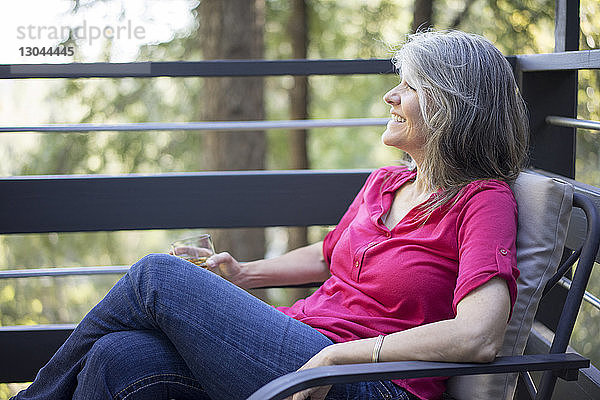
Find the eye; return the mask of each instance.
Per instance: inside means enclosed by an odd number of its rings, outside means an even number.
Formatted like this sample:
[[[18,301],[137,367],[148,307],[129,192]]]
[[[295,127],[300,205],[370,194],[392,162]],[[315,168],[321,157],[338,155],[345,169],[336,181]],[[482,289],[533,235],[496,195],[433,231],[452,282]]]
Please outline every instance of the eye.
[[[410,89],[411,90],[416,91],[416,89],[412,86],[405,80],[403,79],[401,82],[400,86],[404,88]]]

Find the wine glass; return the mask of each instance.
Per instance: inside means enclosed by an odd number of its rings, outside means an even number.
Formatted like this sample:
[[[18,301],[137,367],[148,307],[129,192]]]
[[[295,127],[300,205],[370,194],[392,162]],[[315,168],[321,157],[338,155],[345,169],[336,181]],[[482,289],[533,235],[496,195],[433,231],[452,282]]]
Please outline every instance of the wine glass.
[[[178,240],[172,243],[171,244],[171,254],[186,260],[200,267],[206,268],[206,261],[208,257],[212,256],[215,252],[211,236],[208,233]]]

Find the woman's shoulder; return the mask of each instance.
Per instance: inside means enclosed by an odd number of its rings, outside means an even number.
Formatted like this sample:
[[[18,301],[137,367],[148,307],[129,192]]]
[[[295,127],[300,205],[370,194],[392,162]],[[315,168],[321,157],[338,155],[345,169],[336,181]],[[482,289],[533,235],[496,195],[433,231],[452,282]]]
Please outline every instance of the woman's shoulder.
[[[495,179],[488,179],[471,182],[467,184],[462,195],[454,204],[452,209],[457,217],[456,222],[459,231],[465,227],[480,226],[493,227],[507,231],[517,226],[518,208],[513,192],[507,182]]]
[[[508,183],[502,180],[496,179],[482,179],[480,180],[476,180],[466,185],[465,190],[471,192],[490,191],[502,193],[513,193]]]
[[[496,179],[484,179],[471,182],[465,186],[462,192],[461,199],[466,203],[476,203],[481,202],[494,203],[498,206],[516,205],[516,201],[512,190],[507,182]]]

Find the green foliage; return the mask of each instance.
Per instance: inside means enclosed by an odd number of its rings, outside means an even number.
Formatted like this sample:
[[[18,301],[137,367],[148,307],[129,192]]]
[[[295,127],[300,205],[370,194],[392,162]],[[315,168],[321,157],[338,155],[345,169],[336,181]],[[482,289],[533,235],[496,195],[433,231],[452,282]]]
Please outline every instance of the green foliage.
[[[554,16],[554,0],[488,0],[476,2],[474,6],[470,8],[470,12],[458,27],[460,29],[483,35],[495,43],[504,54],[521,54],[547,52],[552,52],[553,48]],[[438,15],[443,18],[447,13],[442,12],[444,2],[435,2],[438,6]]]
[[[389,26],[393,26],[392,33],[398,37],[407,33],[410,25],[410,16],[404,12],[408,4],[400,5],[398,1],[383,0],[364,2],[348,1],[333,1],[309,1],[309,22],[310,35],[309,58],[364,58],[385,57],[388,46],[382,30]]]
[[[149,173],[202,170],[202,132],[100,132],[92,134],[42,134],[33,148],[19,153],[4,152],[5,162],[17,174],[90,174]],[[63,80],[45,101],[53,115],[47,122],[84,122],[107,123],[199,120],[204,80],[199,78]],[[390,56],[393,45],[401,42],[411,24],[412,0],[373,0],[361,2],[349,0],[309,0],[309,58],[381,58]],[[191,232],[151,231],[81,234],[15,235],[0,237],[0,269],[49,266],[114,265],[129,264],[147,253],[164,251],[168,242]],[[76,322],[102,297],[118,277],[106,276],[89,278],[41,278],[0,281],[0,325]],[[553,49],[554,0],[476,0],[459,22],[458,29],[482,34],[491,40],[506,54],[549,52]],[[380,76],[315,76],[310,78],[310,118],[386,117],[388,110],[381,97],[399,81],[395,75]],[[312,168],[371,168],[396,162],[403,155],[380,144],[382,127],[311,130],[309,138],[309,156]],[[267,59],[288,59],[292,54],[286,30],[291,14],[287,0],[266,0],[265,53]],[[142,61],[202,60],[196,28],[192,27],[168,42],[142,47],[137,58]],[[596,134],[586,131],[578,136],[577,179],[600,187],[600,147]],[[599,312],[583,306],[573,340],[576,348],[600,363],[600,345],[598,341]],[[294,82],[290,77],[268,77],[266,81],[265,102],[267,120],[288,119],[288,92]],[[579,117],[600,120],[599,71],[580,72]],[[600,5],[594,0],[581,0],[582,48],[597,48],[600,41],[598,18]],[[288,169],[287,131],[268,131],[268,169]],[[447,28],[463,11],[463,2],[440,0],[435,2],[434,22],[437,29]],[[600,277],[596,271],[588,289],[600,295]],[[311,232],[311,241],[319,240],[326,230],[315,227]],[[15,390],[0,384],[0,398],[6,398]],[[103,60],[111,61],[110,43],[106,43]],[[277,302],[285,303],[285,297],[277,297]]]

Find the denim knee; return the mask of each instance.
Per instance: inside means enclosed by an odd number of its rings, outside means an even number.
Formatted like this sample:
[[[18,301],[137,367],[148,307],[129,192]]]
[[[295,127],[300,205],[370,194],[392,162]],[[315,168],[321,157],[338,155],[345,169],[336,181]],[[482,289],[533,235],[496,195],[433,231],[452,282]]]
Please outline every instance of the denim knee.
[[[190,285],[194,286],[194,291],[200,290],[203,285],[210,285],[209,281],[215,278],[212,273],[180,258],[166,254],[151,254],[142,258],[130,268],[128,275],[141,307],[154,316],[153,308],[159,298],[163,304],[180,301],[181,292],[190,291]]]
[[[155,253],[157,254],[149,254],[143,257],[130,268],[130,274],[136,275],[141,274],[153,276],[157,274],[170,274],[180,269],[180,259],[174,256],[167,254]]]
[[[201,271],[206,271],[206,270],[180,258],[169,254],[157,253],[149,254],[142,258],[131,267],[130,271],[138,271],[145,272],[152,275],[164,275],[172,277],[182,273],[189,273],[190,270]]]
[[[82,399],[89,396],[89,391],[93,389],[95,395],[112,396],[117,384],[113,381],[115,376],[118,376],[120,370],[126,367],[129,361],[128,355],[118,349],[114,344],[118,344],[118,337],[108,334],[97,340],[85,357],[83,367],[77,377],[78,384],[74,396],[75,399]]]
[[[128,273],[134,286],[143,285],[148,285],[154,289],[162,287],[166,284],[171,285],[175,285],[179,282],[185,282],[187,276],[190,268],[197,268],[196,266],[177,257],[166,254],[149,254],[141,259],[131,267]]]
[[[197,399],[199,394],[204,392],[183,360],[165,336],[159,332],[151,331],[122,331],[108,334],[98,339],[86,356],[84,367],[78,377],[78,399],[97,398],[90,394],[90,391],[104,394],[98,398],[154,398],[149,393],[167,391],[191,391]],[[140,397],[136,397],[133,393],[137,393]]]
[[[122,363],[126,365],[129,361],[127,355],[119,349],[119,344],[121,340],[120,335],[121,332],[115,332],[101,337],[96,341],[86,356],[83,370],[91,370],[95,373],[102,373],[102,371],[110,370],[114,370],[116,365],[118,365]]]

